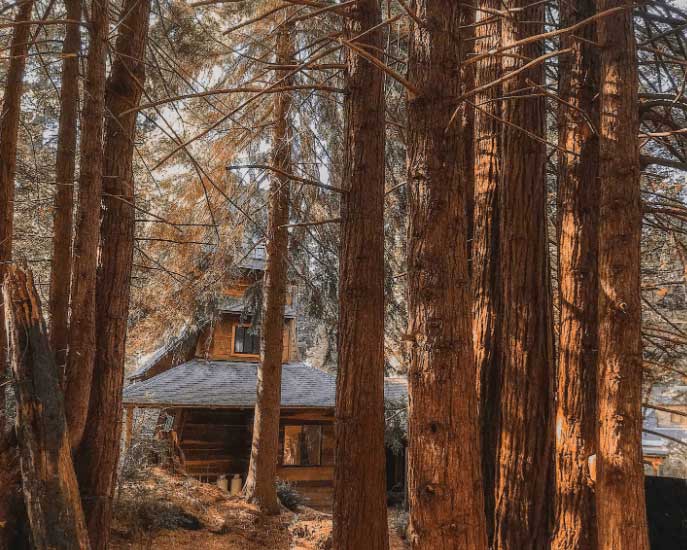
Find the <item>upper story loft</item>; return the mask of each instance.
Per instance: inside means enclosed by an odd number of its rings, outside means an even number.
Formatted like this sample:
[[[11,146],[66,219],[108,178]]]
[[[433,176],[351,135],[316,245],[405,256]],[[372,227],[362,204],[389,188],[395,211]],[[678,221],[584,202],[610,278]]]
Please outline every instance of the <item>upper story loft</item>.
[[[210,320],[199,327],[186,327],[174,338],[159,349],[145,357],[139,363],[139,367],[130,377],[131,382],[145,380],[181,363],[195,359],[211,361],[228,361],[246,363],[256,363],[260,361],[260,329],[259,322],[253,323],[253,297],[256,285],[260,285],[263,278],[266,264],[265,247],[257,246],[240,263],[238,273],[227,282],[218,299],[215,313]],[[288,285],[284,310],[283,339],[283,363],[298,361],[296,289],[293,285]]]
[[[252,324],[252,316],[246,313],[247,309],[245,297],[249,287],[245,282],[238,281],[226,289],[213,322],[202,329],[196,347],[196,356],[215,361],[220,360],[258,362],[260,357],[260,327]],[[292,292],[288,292],[285,309],[283,329],[283,362],[295,361],[299,358],[296,345],[296,315],[293,299]]]

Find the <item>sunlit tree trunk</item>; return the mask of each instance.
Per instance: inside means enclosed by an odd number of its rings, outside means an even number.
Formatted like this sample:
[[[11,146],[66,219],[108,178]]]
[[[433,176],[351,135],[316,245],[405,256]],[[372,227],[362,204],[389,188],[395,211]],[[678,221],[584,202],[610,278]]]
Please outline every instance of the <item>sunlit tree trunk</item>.
[[[54,209],[53,248],[51,268],[49,313],[50,323],[49,328],[51,346],[55,354],[56,363],[59,369],[64,367],[68,342],[68,321],[72,258],[73,208],[77,138],[79,94],[79,55],[81,47],[80,27],[78,23],[66,24],[66,31],[62,51],[63,56],[61,81],[59,126],[56,159],[56,185]],[[81,18],[81,0],[66,0],[67,19],[79,22]]]
[[[251,457],[246,488],[246,497],[268,513],[279,513],[279,504],[276,492],[276,470],[278,458],[281,393],[281,375],[283,352],[284,310],[286,301],[288,257],[288,230],[285,226],[289,219],[289,178],[282,175],[273,176],[269,200],[269,219],[267,237],[267,251],[268,255],[264,281],[265,301],[261,332],[263,349],[262,359],[258,369],[258,380]],[[291,93],[286,92],[275,95],[272,164],[283,173],[291,173],[291,148],[290,113],[292,106]],[[277,38],[277,64],[288,65],[293,64],[294,48],[292,30],[288,23],[284,22],[279,27]]]
[[[573,48],[573,53],[560,60],[559,96],[564,103],[559,106],[559,145],[562,151],[559,155],[558,203],[558,241],[560,306],[558,367],[556,394],[555,484],[555,517],[552,550],[594,550],[596,546],[596,523],[594,486],[590,465],[596,452],[596,361],[598,325],[598,278],[597,274],[599,193],[598,182],[598,107],[599,53],[595,46],[596,30],[594,25],[587,25],[574,34],[562,36],[561,48]],[[584,0],[574,3],[560,2],[561,26],[567,27],[593,15],[596,11],[595,0]]]
[[[598,533],[600,550],[645,550],[649,549],[644,491],[641,438],[642,430],[641,396],[642,380],[640,255],[641,224],[640,169],[639,165],[636,50],[632,14],[632,3],[621,0],[599,0],[599,12],[624,5],[628,10],[599,19],[598,38],[601,52],[600,203],[601,207],[599,229],[599,336],[598,409],[599,421],[597,483]]]
[[[108,16],[109,2],[105,0],[93,0],[90,7],[89,34],[90,38],[81,119],[80,172],[78,194],[78,203],[71,290],[71,315],[68,339],[69,345],[66,369],[66,410],[72,447],[77,448],[83,436],[87,418],[95,353],[96,326],[95,321],[95,296],[102,189],[104,108],[105,100],[106,43],[108,32]]]
[[[107,115],[104,146],[102,221],[100,232],[101,249],[96,296],[96,322],[97,326],[95,364],[88,416],[82,442],[76,454],[76,470],[83,499],[92,549],[106,549],[108,544],[121,436],[122,401],[131,274],[134,244],[135,214],[135,188],[132,168],[136,130],[136,109],[139,105],[145,80],[144,54],[149,23],[150,0],[127,0],[122,7],[123,18],[120,22],[111,71],[106,88]]]
[[[2,110],[0,114],[0,285],[5,271],[12,259],[15,172],[16,174],[18,132],[21,109],[21,99],[23,91],[23,83],[31,25],[26,23],[32,19],[33,0],[24,0],[18,4],[10,47],[9,54],[10,58],[3,95]],[[0,385],[4,382],[7,371],[7,345],[2,300],[0,295]],[[4,429],[5,421],[5,386],[0,388],[0,430]]]
[[[408,180],[409,184],[408,277],[409,334],[413,340],[409,378],[409,429],[408,470],[411,548],[419,550],[449,549],[474,550],[487,548],[483,498],[481,480],[475,362],[473,356],[470,319],[471,299],[468,263],[468,208],[473,168],[463,143],[471,137],[464,103],[449,126],[456,107],[453,99],[465,92],[468,81],[456,68],[464,61],[470,42],[466,40],[464,9],[454,0],[420,0],[415,4],[417,15],[423,23],[414,26],[410,44],[409,81],[418,89],[418,96],[409,98]]]
[[[491,542],[493,533],[494,517],[494,491],[496,448],[499,431],[498,421],[500,408],[501,370],[497,361],[499,345],[498,321],[500,298],[500,288],[498,284],[498,273],[500,242],[499,235],[499,210],[498,195],[501,166],[500,148],[502,127],[500,123],[500,86],[493,86],[474,97],[475,109],[474,150],[474,192],[472,262],[473,308],[473,340],[478,390],[484,495],[488,534]],[[501,9],[501,0],[479,0],[478,4],[475,49],[478,55],[491,51],[501,43],[500,28],[500,18],[493,16],[494,10]],[[496,80],[500,74],[500,57],[488,56],[476,63],[475,87],[481,87]]]
[[[385,170],[384,153],[385,121],[382,71],[349,49],[347,57],[346,136],[342,206],[339,297],[338,358],[336,409],[336,458],[333,521],[333,538],[335,550],[386,550],[388,546],[385,475],[384,424],[384,192]],[[349,41],[364,33],[354,44],[378,57],[383,49],[382,30],[376,27],[381,21],[380,0],[361,0],[347,11],[345,35]]]
[[[552,452],[553,448],[552,389],[554,366],[552,335],[552,306],[548,257],[544,134],[545,101],[539,90],[531,87],[543,83],[543,68],[541,64],[504,80],[502,91],[502,116],[503,120],[502,165],[499,194],[499,273],[502,292],[500,314],[498,318],[500,336],[498,368],[502,370],[495,465],[494,522],[494,550],[539,550],[548,545],[553,476]],[[503,46],[543,31],[544,4],[527,0],[514,0],[503,3],[510,13],[501,20]],[[512,50],[502,57],[504,75],[517,70],[528,61],[544,53],[541,40]]]

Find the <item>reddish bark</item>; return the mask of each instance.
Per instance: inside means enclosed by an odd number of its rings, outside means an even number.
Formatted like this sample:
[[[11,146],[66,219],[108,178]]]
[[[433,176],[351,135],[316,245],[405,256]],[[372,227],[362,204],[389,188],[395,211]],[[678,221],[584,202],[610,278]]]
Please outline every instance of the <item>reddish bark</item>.
[[[594,486],[589,461],[596,452],[596,360],[598,325],[598,277],[597,273],[599,192],[598,183],[598,99],[599,61],[598,50],[593,44],[596,34],[595,25],[587,25],[572,35],[562,36],[561,48],[573,48],[573,54],[560,59],[559,97],[567,104],[559,107],[559,145],[564,152],[559,155],[558,205],[559,293],[560,297],[559,358],[556,393],[555,500],[555,517],[552,550],[596,550],[596,523]],[[595,0],[585,0],[572,4],[563,0],[560,5],[562,26],[567,27],[593,15],[596,11]]]
[[[385,124],[383,90],[383,73],[369,62],[349,50],[347,54],[346,138],[344,185],[347,192],[342,195],[339,299],[338,358],[336,409],[336,458],[333,521],[333,540],[336,550],[388,550],[385,478],[384,423],[384,182],[384,150]],[[362,35],[355,43],[377,57],[383,49],[380,5],[379,0],[361,0],[347,11],[345,34],[349,40]]]
[[[289,178],[282,176],[273,177],[269,201],[269,218],[267,236],[267,261],[264,284],[265,292],[265,305],[261,328],[263,355],[258,370],[258,380],[251,457],[246,489],[246,497],[268,513],[278,513],[280,508],[276,492],[276,470],[278,459],[281,392],[281,375],[283,351],[284,311],[286,301],[289,236],[287,226],[289,218]],[[286,174],[291,173],[291,146],[290,113],[292,105],[291,93],[286,92],[275,95],[275,124],[273,132],[273,165]],[[284,21],[279,27],[277,38],[277,65],[292,65],[294,48],[290,25]]]
[[[482,468],[487,526],[490,542],[493,536],[494,514],[494,495],[496,447],[499,434],[498,418],[500,409],[501,371],[497,362],[499,340],[498,323],[500,292],[498,284],[498,270],[500,250],[498,193],[501,168],[500,143],[500,102],[495,100],[501,95],[501,86],[493,86],[475,97],[475,104],[481,106],[475,110],[474,211],[473,241],[472,250],[473,316],[473,341],[477,374],[482,458]],[[500,44],[500,19],[491,15],[493,11],[501,8],[501,0],[480,0],[477,20],[475,50],[479,55],[497,48]],[[479,87],[494,81],[500,76],[500,59],[495,56],[488,56],[476,64],[475,86]]]
[[[409,376],[409,422],[408,473],[411,547],[418,550],[449,549],[486,550],[487,543],[483,496],[481,484],[476,377],[470,326],[471,301],[468,262],[468,205],[473,168],[464,144],[472,130],[464,104],[454,122],[449,126],[455,107],[453,99],[468,90],[469,82],[456,68],[466,59],[465,9],[452,0],[418,0],[415,13],[422,22],[414,27],[410,45],[409,79],[420,94],[409,99],[408,181],[409,187],[408,272],[409,335],[413,338]]]
[[[79,55],[81,47],[80,28],[78,23],[66,24],[66,32],[62,50],[63,60],[60,97],[60,112],[58,138],[56,157],[56,187],[54,209],[53,248],[51,269],[49,310],[50,316],[50,341],[59,369],[64,367],[68,342],[68,320],[72,257],[71,251],[73,226],[73,190],[75,178],[79,92]],[[81,0],[66,0],[67,19],[81,21]]]
[[[553,474],[552,467],[553,433],[552,410],[552,385],[554,368],[550,279],[548,253],[545,166],[544,123],[545,103],[542,95],[531,96],[531,83],[543,84],[543,66],[539,65],[509,78],[503,83],[502,94],[506,98],[502,103],[502,167],[499,194],[499,277],[502,293],[498,320],[500,335],[498,366],[501,370],[500,407],[497,424],[499,432],[496,450],[494,529],[494,550],[538,550],[548,545]],[[544,4],[522,0],[512,0],[504,4],[511,16],[502,18],[501,35],[504,46],[543,31]],[[502,57],[504,75],[517,70],[529,60],[538,57],[543,51],[543,43],[538,42],[515,48]]]
[[[641,438],[642,430],[641,393],[642,387],[640,248],[642,215],[641,211],[637,95],[638,84],[632,3],[624,0],[599,0],[598,9],[602,11],[625,5],[628,10],[600,19],[598,25],[598,40],[601,50],[600,203],[601,207],[599,229],[599,318],[598,413],[599,418],[597,476],[598,538],[600,550],[645,550],[649,549],[644,491]]]
[[[95,365],[86,429],[75,459],[92,548],[105,549],[108,544],[121,435],[122,401],[131,274],[133,257],[135,221],[135,191],[132,167],[136,127],[136,112],[128,112],[139,106],[145,79],[144,54],[149,21],[150,0],[127,0],[122,7],[123,18],[120,22],[111,71],[106,90],[107,118],[105,132],[102,223],[100,229],[101,252],[96,295],[96,321],[97,325]]]
[[[90,9],[89,32],[90,38],[81,122],[80,169],[77,216],[71,289],[71,314],[69,332],[69,346],[66,369],[66,411],[72,447],[77,448],[82,438],[86,423],[95,355],[96,326],[95,321],[95,296],[103,170],[103,129],[105,98],[105,62],[109,0],[93,0]]]

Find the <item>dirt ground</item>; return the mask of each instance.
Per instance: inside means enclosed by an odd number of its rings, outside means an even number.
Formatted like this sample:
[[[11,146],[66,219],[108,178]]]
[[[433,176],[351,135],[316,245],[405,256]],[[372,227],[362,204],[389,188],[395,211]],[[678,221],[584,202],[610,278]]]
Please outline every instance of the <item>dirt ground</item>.
[[[266,517],[258,513],[255,507],[236,497],[231,497],[216,487],[190,479],[170,476],[159,470],[151,470],[144,478],[125,483],[117,497],[117,501],[111,546],[112,550],[158,550],[166,549],[221,550],[331,550],[331,515],[303,507],[295,513],[284,508],[280,516]],[[390,550],[404,550],[408,547],[398,533],[399,513],[390,509]]]

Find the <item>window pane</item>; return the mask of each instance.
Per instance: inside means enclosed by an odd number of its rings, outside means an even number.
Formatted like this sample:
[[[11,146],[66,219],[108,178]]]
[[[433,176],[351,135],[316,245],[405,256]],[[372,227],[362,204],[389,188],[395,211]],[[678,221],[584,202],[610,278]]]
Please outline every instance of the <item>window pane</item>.
[[[314,466],[321,464],[321,451],[322,435],[321,426],[317,425],[303,425],[303,440],[301,450],[301,464]]]
[[[234,353],[240,354],[259,355],[260,345],[260,340],[259,329],[245,326],[236,326],[234,333]]]
[[[245,327],[235,327],[234,348],[234,353],[244,353],[244,343]]]
[[[301,459],[301,442],[300,444],[301,436],[301,426],[284,426],[284,440],[283,465],[300,465]]]
[[[260,341],[259,330],[255,329],[247,329],[249,336],[248,338],[250,343],[250,354],[258,355],[260,351]]]
[[[322,459],[321,461],[323,466],[334,466],[335,448],[335,433],[333,425],[322,426]]]

